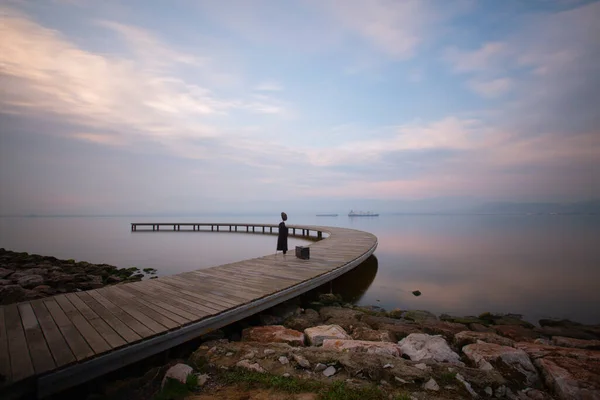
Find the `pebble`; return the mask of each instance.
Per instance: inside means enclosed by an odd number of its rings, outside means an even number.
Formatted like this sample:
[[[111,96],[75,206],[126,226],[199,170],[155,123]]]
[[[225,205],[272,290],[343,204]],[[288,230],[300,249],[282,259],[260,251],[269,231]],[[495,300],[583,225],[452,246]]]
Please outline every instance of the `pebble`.
[[[420,364],[415,364],[414,367],[419,369],[422,370],[426,370],[428,368],[426,364],[422,363],[418,363]]]
[[[289,364],[289,359],[287,357],[283,356],[279,357],[279,362],[283,365]]]
[[[320,372],[326,369],[328,367],[325,364],[319,363],[315,366],[315,372]]]
[[[266,349],[263,351],[264,355],[268,355],[276,353],[275,352],[275,350],[271,349]]]
[[[207,374],[197,374],[197,380],[198,386],[202,386],[205,385],[209,378],[209,375]]]
[[[230,357],[234,355],[233,354],[232,352],[229,352],[225,354],[226,357]]]
[[[432,378],[430,378],[430,380],[426,382],[423,386],[424,389],[429,390],[435,391],[439,391],[439,386],[436,381]]]
[[[291,376],[290,375],[289,373],[284,373],[282,376],[287,378]]]
[[[491,387],[489,387],[489,386],[485,388],[484,391],[488,397],[491,397],[493,395],[493,391]]]
[[[325,377],[330,377],[334,375],[336,372],[336,371],[335,367],[331,366],[329,366],[323,371],[323,375],[327,376]]]
[[[248,353],[244,356],[241,358],[246,359],[251,359],[255,357],[255,353],[254,352],[250,352]]]
[[[383,367],[383,369],[387,369],[392,368],[395,366],[392,364],[385,364]]]

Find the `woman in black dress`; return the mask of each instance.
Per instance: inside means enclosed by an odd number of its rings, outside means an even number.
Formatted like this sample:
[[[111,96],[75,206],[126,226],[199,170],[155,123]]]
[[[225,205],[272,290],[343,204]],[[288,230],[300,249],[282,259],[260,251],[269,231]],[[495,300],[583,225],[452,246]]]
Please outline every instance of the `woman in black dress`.
[[[287,214],[284,212],[281,213],[282,222],[279,223],[278,230],[277,251],[281,250],[285,256],[288,249],[288,229],[285,224],[285,221],[287,221]]]

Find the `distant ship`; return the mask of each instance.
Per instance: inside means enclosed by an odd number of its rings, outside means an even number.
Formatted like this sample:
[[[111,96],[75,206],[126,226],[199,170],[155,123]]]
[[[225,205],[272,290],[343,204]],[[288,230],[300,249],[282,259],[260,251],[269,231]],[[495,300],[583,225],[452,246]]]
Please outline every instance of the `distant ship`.
[[[335,213],[325,213],[323,214],[316,214],[317,217],[336,217],[339,215]]]
[[[350,217],[370,217],[379,216],[379,214],[378,213],[374,213],[370,211],[365,212],[361,211],[356,212],[352,210],[351,210],[348,215]]]

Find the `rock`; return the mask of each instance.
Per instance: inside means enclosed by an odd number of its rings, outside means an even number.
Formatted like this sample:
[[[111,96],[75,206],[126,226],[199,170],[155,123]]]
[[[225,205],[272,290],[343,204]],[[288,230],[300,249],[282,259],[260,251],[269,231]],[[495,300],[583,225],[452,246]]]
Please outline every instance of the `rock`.
[[[17,284],[24,288],[28,288],[30,289],[43,284],[44,283],[44,279],[42,276],[38,275],[28,275],[22,277],[18,279]]]
[[[54,289],[47,285],[40,285],[33,288],[33,291],[46,295],[51,295],[55,293],[56,292]]]
[[[245,359],[246,359],[250,360],[254,358],[255,356],[255,352],[251,351],[249,352],[242,357],[240,358]]]
[[[494,392],[493,391],[491,387],[487,386],[488,387],[485,387],[484,391],[487,396],[490,397],[492,396]]]
[[[456,334],[454,338],[454,342],[458,348],[462,348],[465,345],[472,343],[476,343],[477,341],[481,341],[489,343],[493,343],[505,346],[514,347],[514,341],[510,339],[503,337],[493,333],[485,332],[480,332],[464,331]]]
[[[280,356],[278,359],[278,361],[283,365],[285,365],[289,364],[289,360],[288,358],[284,356]]]
[[[282,324],[291,329],[299,331],[303,331],[309,327],[316,326],[322,324],[322,321],[318,312],[314,310],[310,309],[306,309],[304,313],[290,317]]]
[[[326,293],[324,294],[320,294],[318,298],[319,302],[325,305],[327,305],[337,303],[342,303],[343,301],[341,295],[337,294],[330,293]]]
[[[527,328],[534,328],[534,325],[526,321],[522,320],[522,315],[518,314],[496,314],[484,313],[479,316],[479,319],[491,324],[500,325],[516,325],[521,326]]]
[[[189,375],[193,373],[193,368],[190,366],[185,364],[179,363],[169,368],[165,374],[161,384],[163,388],[168,379],[173,379],[185,384]]]
[[[546,383],[560,399],[600,399],[600,361],[589,360],[585,361],[568,357],[559,357],[548,356],[534,360],[535,364],[542,370],[542,374]]]
[[[279,325],[283,323],[285,319],[284,318],[280,316],[276,316],[268,314],[260,314],[260,316],[259,317],[262,325]]]
[[[374,341],[391,342],[395,342],[397,341],[395,337],[390,331],[384,330],[374,330],[369,328],[363,327],[357,327],[351,335],[353,339],[358,340]]]
[[[122,278],[118,276],[114,275],[111,275],[107,277],[106,280],[107,283],[118,283],[122,281]]]
[[[268,355],[276,353],[276,351],[272,349],[265,349],[263,352],[264,355]]]
[[[253,371],[264,373],[266,371],[257,363],[252,363],[248,360],[241,360],[235,365],[238,367]]]
[[[329,366],[323,371],[323,375],[327,377],[329,377],[333,376],[336,372],[336,371],[335,367],[331,366]]]
[[[289,373],[285,373],[281,376],[288,378],[291,376]]]
[[[419,364],[415,364],[414,367],[422,370],[427,370],[428,368],[426,364],[424,363],[417,363]]]
[[[321,363],[317,363],[314,370],[316,372],[320,372],[326,369],[327,367],[327,365]]]
[[[429,321],[438,321],[438,317],[430,312],[421,310],[410,310],[412,311],[407,311],[404,315],[405,319],[414,321],[419,323]]]
[[[294,354],[292,354],[292,358],[303,368],[310,368],[311,366],[310,362],[307,359],[300,355]]]
[[[518,325],[498,325],[494,327],[498,333],[511,339],[515,341],[532,341],[539,337],[540,335],[534,331],[525,327]]]
[[[494,390],[495,397],[500,398],[502,398],[506,396],[506,388],[503,384],[502,386],[497,387],[495,391]]]
[[[4,305],[18,302],[23,300],[26,298],[27,292],[25,289],[18,285],[4,285],[0,287],[0,304]]]
[[[289,329],[279,325],[273,326],[263,326],[247,328],[242,331],[242,341],[248,341],[264,343],[270,343],[274,342],[279,343],[286,343],[295,346],[304,346],[305,337],[304,333]]]
[[[197,374],[197,382],[198,386],[204,386],[208,380],[209,379],[209,375],[207,374]]]
[[[12,283],[12,281],[7,279],[0,279],[0,286],[11,285]]]
[[[552,343],[556,346],[577,348],[595,350],[600,350],[600,340],[585,340],[565,337],[557,336],[552,337]]]
[[[389,355],[396,357],[401,357],[402,353],[401,349],[397,344],[386,342],[375,342],[354,340],[325,339],[323,342],[323,350],[350,351],[371,354]]]
[[[494,333],[496,331],[495,330],[482,324],[478,323],[471,323],[467,325],[471,331],[482,332],[490,332]]]
[[[359,326],[367,326],[363,323],[358,319],[362,316],[362,313],[353,309],[337,307],[322,307],[319,312],[321,319],[328,325],[340,325],[345,331],[350,331]]]
[[[432,378],[430,378],[424,385],[423,383],[423,388],[427,390],[435,391],[439,391],[439,386],[436,381]]]
[[[395,366],[392,364],[385,364],[383,367],[383,369],[387,369],[392,368]]]
[[[422,293],[418,290],[416,290],[411,293],[415,296],[420,296],[421,294]]]
[[[228,352],[224,355],[227,357],[231,357],[235,354],[232,352]]]
[[[547,327],[535,328],[534,331],[539,335],[550,336],[552,337],[557,336],[566,337],[584,340],[595,340],[599,338],[599,336],[593,333],[588,332],[581,326],[572,327],[552,326],[545,326]]]
[[[451,350],[444,338],[440,336],[432,336],[427,334],[413,333],[400,341],[399,345],[403,353],[409,356],[412,361],[418,361],[427,359],[431,359],[438,362],[446,362],[457,365],[463,365],[458,354]]]
[[[318,346],[322,345],[325,339],[351,339],[344,329],[338,325],[324,325],[316,327],[308,328],[304,331],[309,343],[313,346]]]
[[[398,319],[402,318],[402,316],[406,312],[400,309],[395,309],[386,313],[387,316],[391,318]]]
[[[431,335],[441,335],[445,337],[448,341],[452,341],[454,339],[454,335],[460,332],[468,330],[467,329],[466,325],[458,323],[439,321],[426,321],[420,324],[420,327],[422,331]]]
[[[535,364],[541,371],[547,386],[551,387],[559,399],[600,399],[600,351],[589,350],[585,349],[550,346],[523,342],[515,343],[515,347],[525,351],[533,359]]]
[[[581,326],[581,324],[576,322],[571,321],[567,319],[559,319],[561,320],[553,319],[540,319],[538,322],[541,327],[547,327],[545,326],[556,327],[568,327]]]
[[[465,380],[463,376],[459,373],[458,372],[455,376],[456,379],[462,384],[472,397],[477,398],[478,394],[474,391],[470,383]],[[491,396],[492,389],[489,386],[485,389],[489,389],[490,393],[489,396]]]
[[[408,384],[409,382],[399,377],[395,376],[394,378],[396,382],[400,383],[401,384]]]
[[[411,324],[396,324],[392,325],[386,324],[380,324],[378,331],[381,332],[389,332],[390,336],[394,337],[395,341],[399,340],[413,333],[422,333],[422,331],[417,325]]]
[[[0,268],[0,279],[3,279],[8,277],[15,272],[11,269],[2,268]]]
[[[490,370],[495,369],[501,372],[503,376],[523,383],[529,386],[533,386],[539,381],[539,377],[535,368],[526,352],[520,349],[496,344],[479,342],[480,343],[471,344],[464,346],[462,350],[464,354],[482,370]]]

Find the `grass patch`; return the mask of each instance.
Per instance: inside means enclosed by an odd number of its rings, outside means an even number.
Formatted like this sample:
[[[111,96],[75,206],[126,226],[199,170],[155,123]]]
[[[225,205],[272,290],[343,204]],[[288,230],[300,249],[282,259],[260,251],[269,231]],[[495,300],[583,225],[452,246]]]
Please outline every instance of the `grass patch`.
[[[452,384],[456,382],[456,372],[444,372],[439,376],[438,380],[440,385],[447,385]]]
[[[318,393],[318,400],[387,400],[388,396],[380,389],[375,385],[363,387],[351,387],[342,381],[334,381],[331,385],[316,381],[302,379],[294,377],[284,377],[272,374],[241,370],[229,370],[225,371],[219,371],[219,381],[226,384],[233,385],[243,385],[248,389],[255,389],[257,388],[268,389],[289,393]],[[394,399],[401,400],[410,399],[403,394]]]
[[[190,374],[187,378],[186,383],[184,384],[174,379],[168,378],[163,388],[154,398],[154,400],[180,400],[184,399],[188,396],[197,388],[198,384],[198,377],[194,374]]]

